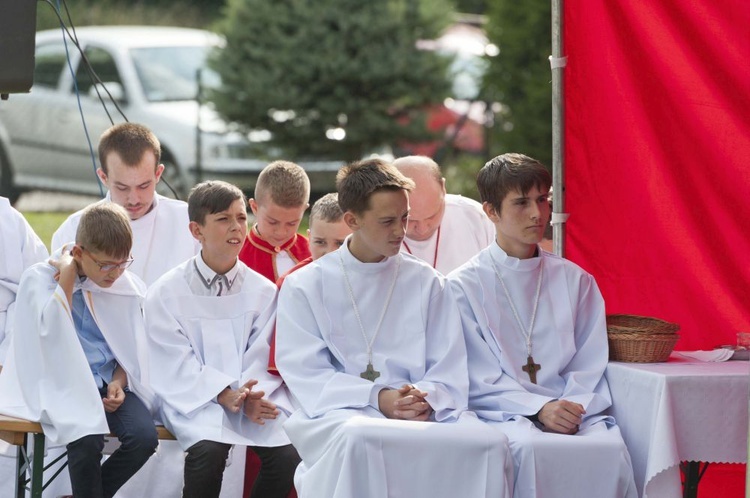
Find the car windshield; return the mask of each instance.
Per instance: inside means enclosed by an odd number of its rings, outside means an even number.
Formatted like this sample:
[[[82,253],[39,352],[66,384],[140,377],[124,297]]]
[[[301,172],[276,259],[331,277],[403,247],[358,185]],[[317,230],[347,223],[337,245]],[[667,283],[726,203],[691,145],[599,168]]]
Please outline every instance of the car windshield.
[[[207,46],[181,46],[179,47],[159,47],[137,48],[131,49],[130,53],[139,79],[146,97],[150,102],[157,102],[187,100],[195,100],[197,95],[197,75],[200,68],[203,86],[213,87],[218,86],[219,77],[215,72],[206,67],[206,60],[213,47]]]

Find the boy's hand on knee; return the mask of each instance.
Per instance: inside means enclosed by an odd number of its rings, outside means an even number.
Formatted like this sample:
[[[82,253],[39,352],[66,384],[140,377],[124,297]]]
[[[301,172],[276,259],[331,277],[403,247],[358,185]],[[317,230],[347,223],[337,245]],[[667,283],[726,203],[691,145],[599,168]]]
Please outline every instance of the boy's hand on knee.
[[[121,406],[125,399],[125,393],[120,383],[116,381],[111,381],[107,387],[107,397],[102,399],[106,413],[113,413]]]

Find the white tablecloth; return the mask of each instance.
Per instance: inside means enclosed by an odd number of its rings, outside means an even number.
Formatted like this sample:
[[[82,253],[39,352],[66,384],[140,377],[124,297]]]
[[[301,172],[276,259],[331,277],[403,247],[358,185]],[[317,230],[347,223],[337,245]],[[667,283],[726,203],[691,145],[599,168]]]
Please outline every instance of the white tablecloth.
[[[673,354],[668,363],[642,364],[612,362],[608,365],[606,373],[613,400],[610,412],[616,419],[630,453],[639,494],[644,497],[663,498],[682,496],[679,466],[680,461],[745,463],[747,459],[748,413],[748,396],[750,384],[750,367],[746,361],[731,361],[720,363],[704,363],[687,360]]]

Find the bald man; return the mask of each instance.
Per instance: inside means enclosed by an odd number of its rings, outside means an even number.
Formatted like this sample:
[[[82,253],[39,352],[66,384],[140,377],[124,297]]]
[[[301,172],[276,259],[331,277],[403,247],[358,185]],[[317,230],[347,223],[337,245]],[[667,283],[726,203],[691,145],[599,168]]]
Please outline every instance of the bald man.
[[[405,175],[415,182],[416,188],[410,192],[409,204],[410,208],[407,232],[402,245],[402,251],[407,252],[423,260],[445,275],[460,266],[492,243],[495,238],[495,227],[483,212],[481,204],[474,200],[457,195],[446,193],[445,180],[437,163],[427,156],[407,156],[395,160],[393,164]]]

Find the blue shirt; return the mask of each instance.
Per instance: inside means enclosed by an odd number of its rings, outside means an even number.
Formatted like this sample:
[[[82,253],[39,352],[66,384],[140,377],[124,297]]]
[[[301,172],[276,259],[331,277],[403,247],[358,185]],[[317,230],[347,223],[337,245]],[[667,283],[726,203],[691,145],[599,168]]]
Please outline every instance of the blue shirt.
[[[79,288],[73,295],[72,314],[75,328],[92,373],[99,388],[103,387],[104,383],[110,383],[116,366],[116,359],[84,301],[82,292]]]

